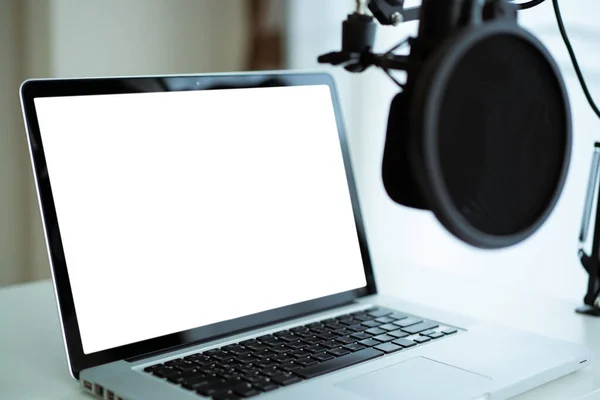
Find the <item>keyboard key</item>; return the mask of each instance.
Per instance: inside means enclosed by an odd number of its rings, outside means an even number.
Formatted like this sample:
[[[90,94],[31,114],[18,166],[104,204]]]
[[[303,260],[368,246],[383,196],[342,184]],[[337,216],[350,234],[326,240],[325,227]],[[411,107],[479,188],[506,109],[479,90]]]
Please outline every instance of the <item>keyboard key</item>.
[[[280,364],[279,367],[282,370],[290,372],[301,368],[304,366],[298,364],[294,362],[288,362],[286,363]]]
[[[387,315],[392,314],[392,311],[384,308],[379,308],[379,309],[372,311],[367,314],[371,316],[372,317],[377,318],[382,317]]]
[[[371,339],[367,339],[359,342],[357,342],[361,344],[364,346],[368,347],[372,347],[381,343],[379,341]]]
[[[215,377],[200,377],[196,378],[187,379],[180,384],[185,388],[191,390],[195,390],[200,387],[224,382],[223,378]]]
[[[424,343],[429,341],[432,339],[429,337],[424,336],[420,336],[412,339],[418,343]]]
[[[392,322],[396,319],[391,318],[387,316],[383,317],[379,317],[374,320],[383,324],[387,324]]]
[[[325,352],[320,352],[322,353],[316,353],[311,356],[313,358],[319,361],[325,361],[334,358],[334,356]]]
[[[329,340],[331,341],[324,342],[319,345],[323,347],[329,349],[341,346],[342,345],[338,342],[333,340]]]
[[[161,364],[155,364],[157,365],[150,366],[145,368],[144,371],[146,372],[150,372],[150,373],[163,367],[163,365]]]
[[[292,334],[292,332],[288,330],[284,330],[280,331],[273,333],[273,336],[279,337],[280,336],[286,336]]]
[[[161,368],[163,369],[158,369],[153,371],[152,374],[158,377],[167,379],[171,376],[179,376],[181,373],[181,371],[175,369],[169,368]]]
[[[355,332],[354,331],[344,328],[343,329],[339,329],[332,332],[333,333],[337,336],[346,336],[351,334]]]
[[[404,314],[395,312],[389,315],[387,316],[395,320],[401,320],[407,318],[408,316]]]
[[[417,344],[414,341],[402,338],[401,339],[397,339],[391,342],[406,348],[414,346]]]
[[[300,332],[308,330],[307,329],[307,328],[303,326],[299,326],[290,329],[291,332],[296,333]],[[244,344],[242,343],[241,343],[242,345]]]
[[[336,358],[314,365],[300,369],[295,371],[296,374],[307,379],[322,375],[328,373],[363,362],[382,356],[384,353],[378,350],[372,349],[366,349],[355,352]]]
[[[231,391],[225,391],[213,395],[213,399],[216,400],[239,400],[242,398],[237,395]]]
[[[350,336],[358,340],[364,340],[370,338],[372,335],[362,332],[358,332],[351,335]]]
[[[346,326],[348,326],[361,323],[362,321],[358,319],[354,318],[349,319],[340,321],[340,324]]]
[[[256,351],[268,348],[268,344],[267,346],[266,344],[256,341],[253,343],[245,345],[245,347],[253,351]]]
[[[398,329],[398,325],[393,324],[389,323],[390,324],[385,324],[378,327],[378,329],[384,330],[387,331],[393,331]]]
[[[299,340],[295,340],[295,341],[286,343],[288,344],[285,345],[295,350],[303,348],[309,345]]]
[[[278,367],[274,366],[272,367],[264,368],[260,370],[260,373],[266,376],[270,377],[282,374],[283,372]]]
[[[389,343],[383,343],[374,347],[374,348],[382,351],[386,353],[392,353],[400,350],[404,347],[391,343],[387,342]]]
[[[326,332],[318,335],[316,336],[318,337],[325,340],[330,340],[335,338],[339,336],[331,332]]]
[[[237,385],[233,387],[232,388],[233,392],[239,395],[244,398],[253,396],[259,394],[258,390],[254,388],[252,384],[244,382],[242,382]]]
[[[375,336],[371,339],[377,340],[381,342],[389,342],[395,339],[396,338],[390,335],[384,334],[382,335]]]
[[[358,315],[354,317],[357,320],[361,321],[361,322],[373,319],[374,318],[370,316],[365,314],[361,314],[363,315]]]
[[[253,386],[262,391],[265,392],[271,391],[276,389],[279,388],[279,385],[274,383],[268,378],[262,378],[261,380],[254,382],[253,381]]]
[[[319,344],[315,345],[313,345],[305,348],[304,350],[305,350],[311,353],[317,353],[322,352],[327,350],[327,348],[322,346]]]
[[[185,360],[193,362],[206,362],[210,361],[210,357],[200,354],[196,354],[192,355],[184,357],[184,361]]]
[[[439,332],[433,332],[426,336],[428,336],[433,339],[437,339],[443,337],[444,335],[443,333]]]
[[[318,363],[318,361],[317,360],[312,358],[313,357],[305,357],[295,360],[296,364],[303,366],[309,366]]]
[[[271,340],[276,338],[273,335],[269,334],[267,335],[265,335],[257,337],[256,340],[260,341],[262,342],[266,340]]]
[[[317,322],[313,323],[305,325],[306,327],[310,329],[314,328],[318,328],[323,327],[323,324],[320,322]]]
[[[247,373],[241,376],[241,380],[242,379],[248,382],[252,383],[265,379],[263,375],[262,376],[258,370],[254,370]]]
[[[455,328],[445,328],[447,329],[443,329],[441,332],[446,335],[450,335],[456,333],[457,331],[457,329]]]
[[[301,350],[296,350],[286,353],[296,358],[301,358],[309,356],[311,353],[307,351],[304,349],[299,349]]]
[[[209,396],[211,397],[220,393],[218,392],[225,392],[231,390],[232,387],[242,382],[240,378],[235,380],[222,380],[219,382],[213,382],[205,384],[200,386],[196,386],[196,392],[204,396]]]
[[[327,351],[327,352],[337,357],[345,355],[350,353],[350,351],[342,348],[336,348],[332,349]]]
[[[370,328],[372,329],[367,329],[365,332],[372,335],[378,335],[386,333],[388,331],[378,328]],[[396,329],[399,327],[395,327]]]
[[[418,333],[437,327],[438,325],[437,323],[429,321],[425,321],[427,322],[422,322],[418,324],[403,328],[402,330],[410,334],[414,334]]]
[[[364,326],[370,328],[378,327],[379,325],[383,325],[382,324],[373,320],[369,321],[367,321],[360,323]]]
[[[243,364],[247,364],[255,362],[260,360],[261,359],[252,355],[244,355],[236,358],[236,361]]]
[[[314,336],[313,332],[312,332],[309,330],[304,330],[302,331],[298,331],[294,333],[296,337],[303,338]]]
[[[341,321],[353,319],[353,316],[350,314],[346,314],[336,317],[337,320]]]
[[[269,339],[262,342],[270,347],[278,346],[282,345],[286,343],[285,341],[278,338],[276,339]]]
[[[238,372],[242,374],[247,374],[251,373],[255,371],[259,368],[264,368],[276,365],[276,363],[270,360],[265,360],[263,361],[259,361],[255,363],[249,365],[247,364],[239,364],[239,366],[236,366],[235,369]]]
[[[294,375],[290,373],[286,373],[288,374],[285,374],[274,376],[270,378],[271,380],[272,381],[283,386],[292,385],[290,384],[296,383],[301,381],[301,379]],[[307,367],[310,368],[312,367]]]
[[[165,366],[172,367],[177,364],[180,363],[185,362],[182,358],[178,358],[178,359],[171,360],[164,363]]]
[[[428,336],[431,334],[436,332],[436,330],[435,329],[431,329],[423,332],[421,332],[421,335]]]
[[[317,334],[328,332],[330,329],[324,326],[322,327],[318,327],[309,329],[314,333]]]
[[[271,347],[271,350],[279,354],[285,353],[291,350],[290,348],[285,345],[278,345],[280,346]]]
[[[172,374],[165,378],[170,382],[175,383],[177,384],[185,379],[186,378],[182,377],[182,373],[180,372],[176,374]]]
[[[319,343],[323,341],[324,340],[315,336],[311,336],[302,339],[303,342],[306,343],[310,345]]]
[[[287,354],[280,354],[282,355],[278,355],[272,358],[272,360],[277,362],[280,363],[284,363],[292,361],[296,360],[294,359],[296,358],[292,356]]]
[[[387,333],[388,335],[393,336],[396,338],[403,338],[409,336],[409,334],[405,332],[400,329],[393,331]]]
[[[409,317],[395,322],[394,323],[394,324],[402,328],[417,324],[423,321],[421,319],[413,317]]]
[[[253,356],[261,358],[269,358],[279,354],[273,351],[268,348],[265,349],[261,350],[260,350],[253,353]]]
[[[334,340],[342,344],[348,344],[353,343],[357,341],[356,339],[349,336],[344,336],[337,338]]]
[[[277,365],[277,362],[270,359],[266,360],[263,360],[253,363],[253,365],[259,368],[268,368]]]
[[[173,367],[176,369],[183,372],[192,371],[197,369],[199,367],[195,364],[191,364],[179,364]]]
[[[277,337],[281,340],[282,340],[287,343],[299,340],[301,338],[295,335],[290,335],[292,334],[284,336],[281,336]]]
[[[366,329],[366,327],[365,327],[360,324],[356,324],[348,326],[347,325],[347,329],[354,332],[358,332],[362,331]]]
[[[366,347],[358,343],[351,343],[353,344],[344,345],[343,348],[355,352],[366,348]]]
[[[331,318],[322,321],[323,324],[332,324],[334,325],[339,324],[339,320],[335,318]]]

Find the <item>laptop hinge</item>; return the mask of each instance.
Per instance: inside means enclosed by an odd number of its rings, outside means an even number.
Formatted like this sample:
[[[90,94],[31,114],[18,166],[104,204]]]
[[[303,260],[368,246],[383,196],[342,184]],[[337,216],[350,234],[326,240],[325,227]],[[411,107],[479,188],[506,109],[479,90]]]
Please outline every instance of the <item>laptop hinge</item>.
[[[227,337],[236,335],[254,330],[263,328],[299,318],[302,318],[314,314],[342,307],[345,307],[354,304],[358,304],[357,298],[350,301],[339,303],[333,306],[298,315],[288,318],[276,320],[270,322],[266,324],[257,325],[250,328],[237,331],[233,331],[226,334],[214,336],[189,343],[171,347],[127,358],[123,360],[131,363],[141,361],[145,359],[150,358],[191,347],[195,346]]]

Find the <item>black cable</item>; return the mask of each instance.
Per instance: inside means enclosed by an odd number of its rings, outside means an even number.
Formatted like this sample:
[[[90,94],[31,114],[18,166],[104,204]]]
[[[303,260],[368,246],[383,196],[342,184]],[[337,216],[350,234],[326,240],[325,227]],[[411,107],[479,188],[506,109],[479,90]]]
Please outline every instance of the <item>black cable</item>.
[[[565,43],[567,49],[575,71],[586,98],[592,109],[596,115],[600,118],[600,111],[598,107],[592,97],[578,62],[572,46],[567,34],[562,18],[561,12],[558,4],[558,0],[553,0],[554,10],[557,22],[562,38]]]
[[[402,89],[406,88],[405,87],[405,85],[400,82],[395,78],[393,76],[387,68],[382,68],[382,69],[391,80]]]
[[[525,3],[519,4],[518,5],[518,9],[520,10],[524,10],[532,8],[542,3],[547,0],[532,0]]]
[[[389,55],[393,53],[396,50],[409,42],[409,41],[408,37],[407,39],[401,41],[390,49],[384,54],[384,57]]]

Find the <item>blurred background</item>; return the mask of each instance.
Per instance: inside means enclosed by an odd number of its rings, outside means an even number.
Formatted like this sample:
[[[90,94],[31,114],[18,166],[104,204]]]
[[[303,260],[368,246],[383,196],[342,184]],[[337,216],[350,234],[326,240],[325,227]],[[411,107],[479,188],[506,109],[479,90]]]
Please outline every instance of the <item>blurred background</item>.
[[[403,208],[388,200],[381,183],[380,168],[389,104],[396,91],[395,86],[382,72],[375,70],[356,75],[316,64],[318,54],[340,49],[341,23],[354,6],[354,0],[29,0],[0,0],[0,286],[48,278],[50,273],[21,114],[18,93],[19,83],[29,78],[196,73],[271,69],[326,70],[333,74],[338,85],[364,217],[380,287],[392,291],[405,265],[425,265],[446,269],[466,277],[472,276],[557,297],[580,300],[586,289],[586,276],[577,259],[577,238],[594,140],[600,139],[600,124],[586,103],[559,35],[550,1],[521,14],[521,22],[544,42],[557,60],[566,79],[574,115],[575,135],[572,164],[564,192],[554,214],[536,235],[518,246],[498,251],[482,251],[467,246],[450,236],[430,213]],[[566,25],[592,93],[600,101],[599,26],[600,4],[597,0],[561,0]],[[387,49],[407,36],[416,34],[417,22],[410,22],[395,28],[379,28],[375,50]],[[419,5],[420,1],[407,0],[407,6]]]

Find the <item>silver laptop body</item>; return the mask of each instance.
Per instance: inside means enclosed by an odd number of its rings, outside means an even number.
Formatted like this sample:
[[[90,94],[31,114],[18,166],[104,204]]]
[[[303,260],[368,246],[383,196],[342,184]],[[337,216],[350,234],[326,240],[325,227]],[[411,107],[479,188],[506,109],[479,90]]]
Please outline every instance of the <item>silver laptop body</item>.
[[[325,73],[268,73],[32,80],[22,84],[21,99],[69,365],[82,390],[100,398],[130,400],[217,398],[303,399],[506,399],[589,365],[593,354],[586,348],[378,295],[351,167],[349,151],[333,79]]]

